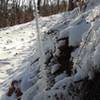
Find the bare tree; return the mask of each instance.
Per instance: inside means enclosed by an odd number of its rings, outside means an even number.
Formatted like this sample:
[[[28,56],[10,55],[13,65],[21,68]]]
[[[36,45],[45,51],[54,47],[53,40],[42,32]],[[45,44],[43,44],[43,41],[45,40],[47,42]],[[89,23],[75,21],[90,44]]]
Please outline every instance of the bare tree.
[[[37,5],[38,11],[40,11],[41,1],[42,0],[37,0]]]

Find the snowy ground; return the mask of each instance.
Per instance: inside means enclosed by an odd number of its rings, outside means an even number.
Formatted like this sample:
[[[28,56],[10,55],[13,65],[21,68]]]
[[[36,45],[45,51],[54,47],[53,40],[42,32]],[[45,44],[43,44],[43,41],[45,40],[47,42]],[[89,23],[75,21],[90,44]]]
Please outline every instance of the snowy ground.
[[[27,24],[17,25],[12,27],[8,27],[3,29],[0,29],[0,95],[2,94],[1,91],[6,91],[9,84],[10,81],[11,83],[11,80],[16,79],[16,77],[20,76],[20,74],[24,72],[24,68],[26,71],[26,67],[28,67],[28,64],[32,62],[29,59],[34,53],[36,45],[36,36],[37,38],[36,30],[35,21],[31,21],[33,22],[25,23]],[[59,17],[62,15],[56,15],[56,17],[52,17],[52,16],[48,18],[43,18],[39,19],[41,20],[39,24],[41,29],[41,33],[48,30],[51,26],[52,25],[56,24],[58,21],[57,17]]]
[[[32,49],[31,49],[33,45],[35,42],[34,43],[36,36],[35,38],[35,33],[32,29],[32,28],[29,23],[25,25],[16,26],[9,28],[1,29],[0,32],[0,88],[3,88],[1,89],[0,90],[4,90],[7,89],[7,85],[8,86],[10,81],[14,79],[19,73],[20,75],[20,73],[23,68],[24,71],[24,67],[26,67],[21,65],[25,63],[25,61],[24,60],[35,51]],[[1,96],[1,92],[0,94]]]
[[[64,100],[80,100],[78,96],[75,95],[75,91],[73,91],[73,87],[76,88],[72,86],[75,82],[79,81],[89,76],[89,80],[93,78],[94,70],[100,70],[100,58],[100,26],[99,28],[100,24],[99,25],[100,19],[100,6],[94,7],[99,4],[99,0],[94,1],[92,0],[91,1],[88,5],[86,12],[79,12],[79,9],[76,9],[71,12],[68,12],[44,18],[39,18],[40,31],[43,37],[42,39],[43,41],[44,52],[47,52],[48,50],[52,50],[53,54],[53,56],[58,55],[59,55],[59,50],[56,48],[63,43],[65,42],[63,41],[57,43],[56,39],[62,38],[69,37],[69,45],[73,46],[77,46],[78,44],[79,48],[76,51],[72,53],[72,56],[74,60],[74,64],[73,73],[76,69],[76,73],[74,73],[69,78],[65,72],[57,76],[55,76],[55,82],[51,88],[50,86],[51,90],[45,91],[45,82],[43,79],[43,75],[41,79],[41,73],[43,69],[39,69],[42,65],[38,63],[39,56],[40,58],[39,52],[37,48],[38,44],[36,40],[37,38],[36,30],[35,25],[35,21],[34,21],[21,25],[14,26],[9,28],[1,29],[0,32],[0,85],[0,94],[1,100],[16,100],[13,97],[5,99],[3,95],[5,94],[8,88],[9,82],[14,79],[21,79],[22,81],[21,88],[23,92],[22,100],[41,100],[41,98],[44,100],[57,100],[55,99]],[[54,64],[50,63],[49,68],[51,72],[51,76],[55,71],[59,69],[59,65],[53,61],[55,60],[54,58],[50,61],[55,63]],[[50,55],[48,52],[46,56],[47,60]],[[48,35],[43,33],[53,33]],[[53,30],[55,31],[48,32],[48,30]],[[79,65],[80,63],[81,67]]]

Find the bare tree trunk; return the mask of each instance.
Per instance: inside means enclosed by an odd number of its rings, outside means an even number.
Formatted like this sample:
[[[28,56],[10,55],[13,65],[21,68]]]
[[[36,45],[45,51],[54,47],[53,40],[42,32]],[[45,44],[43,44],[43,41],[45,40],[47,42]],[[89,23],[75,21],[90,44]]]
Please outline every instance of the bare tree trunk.
[[[59,4],[59,0],[57,0],[58,12],[60,8]]]
[[[38,11],[40,11],[41,1],[42,0],[38,0],[37,3],[37,7]]]

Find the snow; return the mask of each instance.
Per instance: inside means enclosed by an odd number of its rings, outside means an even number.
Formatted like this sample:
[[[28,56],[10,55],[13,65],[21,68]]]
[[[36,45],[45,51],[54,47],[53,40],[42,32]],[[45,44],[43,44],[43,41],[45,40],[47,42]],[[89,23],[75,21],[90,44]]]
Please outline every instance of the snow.
[[[36,37],[37,36],[36,33],[35,24],[34,26],[35,22],[36,21],[32,21],[25,24],[13,26],[14,27],[8,27],[0,30],[0,63],[0,84],[1,90],[2,91],[7,90],[8,86],[7,84],[12,80],[15,79],[22,79],[22,90],[24,91],[28,89],[37,79],[36,74],[38,70],[38,64],[36,67],[36,65],[34,66],[32,65],[34,71],[31,70],[32,71],[30,75],[30,71],[29,72],[31,62],[36,59],[37,56],[38,58],[38,52],[35,57],[34,52],[35,54],[37,46]],[[48,27],[50,23],[46,23],[51,21],[51,17],[49,18],[41,18],[42,22],[40,22],[40,27],[41,27],[44,29],[40,31],[45,31],[44,28],[46,26]],[[56,19],[54,18],[52,18],[52,25],[56,23],[54,20]],[[36,80],[34,82],[30,82],[29,80],[34,81],[32,80]],[[12,41],[8,43],[7,42],[7,41]],[[1,92],[0,91],[0,96],[1,94]],[[29,78],[31,77],[32,79]],[[27,83],[27,88],[26,86]],[[58,14],[57,16],[59,16]]]
[[[67,43],[66,42],[65,40],[60,40],[62,41],[59,41],[56,48],[58,48],[63,46]]]
[[[97,16],[100,14],[98,13],[97,9],[99,10],[100,7],[98,6],[90,12],[89,16],[87,16],[87,17],[91,23],[92,28],[91,29],[90,27],[91,31],[85,32],[87,33],[83,35],[83,37],[81,45],[85,44],[84,48],[83,49],[80,54],[79,63],[76,67],[77,71],[76,75],[73,77],[75,77],[75,81],[82,80],[87,77],[89,77],[89,79],[93,79],[94,78],[94,74],[96,70],[98,72],[100,67],[99,66],[100,63],[99,62],[100,58],[99,60],[99,51],[100,53],[99,45],[100,41],[99,43],[100,37],[99,39],[100,34],[98,33],[99,31],[99,21],[98,16],[97,19],[95,16]],[[95,12],[93,17],[92,15],[92,19],[96,18],[94,19],[96,20],[93,21],[90,21],[91,17],[91,12],[93,15],[92,11],[95,11],[96,10],[97,12],[96,14]],[[79,66],[80,64],[80,68]]]
[[[83,35],[86,31],[87,30],[89,29],[90,25],[90,24],[86,22],[85,18],[82,16],[81,16],[74,20],[75,22],[71,23],[72,25],[67,28],[66,28],[59,34],[62,34],[58,37],[60,38],[69,37],[69,45],[74,46],[76,46],[80,44],[82,37],[82,33]],[[84,27],[85,26],[87,27]]]
[[[53,64],[55,65],[51,66],[51,72],[52,74],[59,70],[61,65],[59,64]]]
[[[96,1],[92,0],[87,0],[88,2],[87,9],[91,9],[92,8],[93,10],[94,7],[99,5],[100,1],[100,0],[94,0]]]
[[[100,67],[100,58],[99,60],[100,56],[100,44],[98,44],[95,51],[94,52],[94,57],[93,55],[94,60],[94,64],[98,67]]]
[[[37,83],[36,81],[36,84],[27,90],[22,97],[22,100],[31,100],[35,95],[43,90],[44,90],[46,84],[45,81],[40,79],[40,81],[39,79]]]
[[[43,91],[41,92],[32,99],[35,100],[42,100],[40,99],[47,100],[54,100],[61,99],[68,100],[72,100],[71,96],[68,95],[68,91],[66,91],[69,87],[70,83],[72,82],[71,78],[66,78],[62,80],[61,81],[54,85],[52,89],[48,91]],[[66,88],[67,88],[67,89],[66,90]]]
[[[100,5],[99,7],[100,1],[98,0],[89,0],[86,11],[84,12],[79,12],[79,8],[77,8],[70,12],[61,13],[56,15],[54,15],[47,17],[42,18],[41,16],[39,19],[39,24],[43,49],[43,53],[45,54],[45,58],[42,55],[42,59],[39,52],[38,45],[37,37],[37,33],[35,25],[35,20],[32,21],[25,24],[18,25],[12,26],[14,27],[9,27],[2,29],[0,29],[0,100],[16,100],[16,94],[14,94],[10,97],[6,96],[7,91],[12,80],[21,80],[20,88],[23,93],[21,100],[58,100],[56,99],[63,100],[80,100],[79,96],[74,94],[74,88],[75,82],[78,82],[87,78],[92,80],[94,78],[95,72],[95,71],[100,72],[100,18]],[[66,71],[63,72],[57,75],[53,74],[60,70],[61,65],[57,63],[57,61],[56,57],[59,56],[60,52],[58,48],[64,45],[66,41],[57,41],[57,40],[68,37],[69,39],[69,46],[78,46],[78,47],[71,55],[72,58],[74,62],[73,71],[72,75],[71,76],[67,76]],[[45,60],[44,59],[48,62],[43,64],[45,68],[42,68],[42,63],[41,65],[40,60],[41,58],[43,62]],[[46,85],[49,85],[49,88],[46,88]],[[46,81],[45,78],[49,78]],[[46,71],[46,75],[45,77],[45,73]]]
[[[67,78],[67,74],[65,72],[55,77],[55,82],[57,82],[64,79],[66,76]]]

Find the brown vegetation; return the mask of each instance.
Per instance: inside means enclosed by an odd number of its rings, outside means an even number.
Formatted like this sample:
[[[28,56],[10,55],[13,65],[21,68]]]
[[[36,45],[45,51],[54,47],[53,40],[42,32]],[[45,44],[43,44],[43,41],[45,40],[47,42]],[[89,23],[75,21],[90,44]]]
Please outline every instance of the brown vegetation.
[[[73,49],[76,49],[76,47],[69,46],[69,41],[68,37],[66,38],[62,38],[58,40],[58,42],[63,41],[65,41],[65,43],[57,48],[60,50],[60,53],[58,57],[57,58],[58,61],[61,65],[61,69],[60,70],[64,71],[65,69],[67,73],[70,77],[71,73],[71,71],[73,67],[73,64],[71,60],[70,61],[71,57],[71,53],[75,50]]]
[[[12,2],[9,1],[11,0],[0,0],[0,27],[12,26],[13,25],[24,23],[30,21],[34,18],[33,13],[33,7],[32,9],[31,0],[28,5],[29,6],[21,5],[21,1],[16,0],[12,0]]]
[[[29,0],[29,2],[27,6],[25,5],[24,4],[25,1],[23,0],[21,1],[23,2],[22,5],[20,0],[12,0],[12,3],[9,3],[9,0],[0,0],[0,27],[12,26],[13,25],[24,23],[30,21],[34,19],[34,14],[32,13],[34,13],[32,0]],[[69,2],[68,4],[66,0],[63,0],[61,3],[60,0],[57,0],[56,3],[57,4],[53,4],[51,1],[45,0],[44,1],[44,2],[41,6],[41,0],[38,0],[38,3],[37,3],[40,16],[47,16],[59,13],[61,12],[73,10],[75,7],[79,6],[81,10],[83,6],[84,5],[86,5],[84,0],[69,0]],[[84,7],[85,8],[86,6],[84,6]]]
[[[43,6],[40,6],[40,8],[39,12],[41,16],[47,16],[55,14],[62,12],[67,11],[66,7],[67,9],[67,4],[68,3],[64,2],[58,5],[49,5],[47,4]]]
[[[14,79],[11,83],[7,93],[7,96],[12,96],[14,92],[16,95],[17,100],[21,100],[21,97],[23,93],[22,93],[20,88],[19,85],[20,81],[15,80]]]
[[[96,72],[95,75],[94,79],[90,80],[85,80],[82,85],[81,88],[80,92],[81,90],[81,100],[100,100],[100,73]]]

